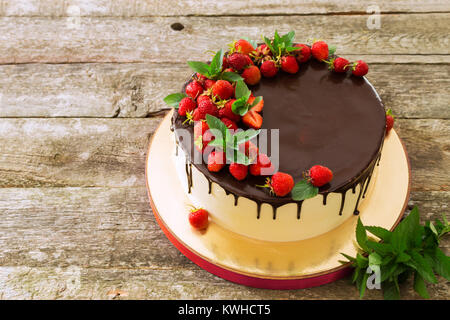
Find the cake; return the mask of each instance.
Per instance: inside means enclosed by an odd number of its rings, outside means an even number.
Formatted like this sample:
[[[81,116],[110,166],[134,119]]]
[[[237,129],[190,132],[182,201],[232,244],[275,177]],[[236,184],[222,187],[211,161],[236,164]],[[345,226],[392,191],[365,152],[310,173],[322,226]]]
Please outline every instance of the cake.
[[[297,241],[317,236],[332,230],[364,208],[364,200],[369,198],[377,175],[377,169],[386,132],[386,112],[382,101],[374,88],[364,76],[369,69],[362,60],[352,63],[336,54],[324,41],[316,41],[311,45],[295,44],[293,31],[281,37],[276,31],[273,39],[264,38],[266,43],[257,44],[247,39],[241,39],[232,43],[228,52],[218,51],[210,63],[187,62],[196,72],[183,84],[181,92],[167,96],[165,102],[177,108],[172,115],[172,132],[176,145],[173,155],[179,177],[193,206],[207,211],[211,220],[230,231],[252,239],[272,242]]]

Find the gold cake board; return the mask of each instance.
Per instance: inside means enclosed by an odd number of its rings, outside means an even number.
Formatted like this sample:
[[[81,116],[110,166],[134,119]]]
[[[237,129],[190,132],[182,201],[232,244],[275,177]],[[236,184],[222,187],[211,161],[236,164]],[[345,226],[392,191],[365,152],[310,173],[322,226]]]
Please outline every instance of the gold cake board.
[[[283,289],[305,288],[324,284],[345,276],[350,270],[349,265],[339,262],[346,259],[340,253],[355,256],[357,251],[355,236],[355,229],[358,216],[353,216],[338,227],[325,234],[309,239],[292,242],[267,242],[244,237],[221,227],[211,221],[206,231],[201,232],[193,229],[188,222],[188,215],[190,202],[179,179],[172,159],[175,148],[175,143],[170,130],[171,111],[166,116],[154,134],[147,153],[146,172],[147,188],[153,213],[161,228],[172,243],[187,257],[202,268],[218,276],[237,283],[260,288]],[[392,230],[400,221],[408,201],[410,189],[410,166],[405,148],[395,131],[391,130],[390,134],[385,139],[377,177],[372,193],[359,207],[360,216],[364,225],[380,226]]]

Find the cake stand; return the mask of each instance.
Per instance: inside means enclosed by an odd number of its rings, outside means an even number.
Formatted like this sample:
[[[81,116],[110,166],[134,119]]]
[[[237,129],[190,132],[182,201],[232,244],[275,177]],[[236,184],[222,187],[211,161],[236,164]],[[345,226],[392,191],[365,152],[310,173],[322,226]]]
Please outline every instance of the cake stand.
[[[346,260],[340,253],[355,256],[357,251],[355,229],[358,216],[353,216],[338,227],[320,236],[295,242],[273,242],[261,241],[245,237],[225,229],[211,221],[206,231],[193,230],[188,221],[188,215],[190,202],[179,180],[172,158],[175,148],[175,143],[170,129],[171,111],[166,116],[154,134],[149,146],[146,164],[146,178],[148,194],[155,218],[162,230],[177,249],[193,262],[210,273],[233,282],[253,287],[275,289],[295,289],[306,288],[325,284],[343,277],[351,272],[350,266],[339,261]],[[401,220],[408,201],[410,189],[410,166],[405,148],[395,131],[391,130],[384,143],[378,174],[372,193],[360,206],[360,216],[364,225],[380,226],[392,230]]]

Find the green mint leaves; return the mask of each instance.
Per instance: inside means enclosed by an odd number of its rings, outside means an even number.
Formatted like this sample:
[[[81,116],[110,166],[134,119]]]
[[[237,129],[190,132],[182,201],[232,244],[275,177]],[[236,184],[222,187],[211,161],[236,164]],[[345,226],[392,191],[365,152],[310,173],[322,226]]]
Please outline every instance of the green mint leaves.
[[[209,79],[215,79],[213,80],[221,79],[233,82],[243,79],[239,74],[232,72],[222,72],[223,57],[225,53],[221,48],[215,55],[209,65],[206,63],[198,61],[188,61],[187,63],[191,68],[193,70],[203,75]]]
[[[260,132],[260,130],[249,129],[244,131],[239,131],[234,134],[229,130],[221,120],[211,115],[207,114],[206,117],[206,121],[210,129],[215,137],[216,138],[207,145],[224,150],[226,155],[227,161],[247,165],[251,164],[251,160],[243,153],[239,149],[239,145],[240,145],[252,139],[257,136]]]
[[[275,57],[279,57],[290,52],[294,51],[299,50],[299,48],[293,46],[293,42],[295,35],[295,31],[291,31],[288,33],[282,36],[279,35],[277,31],[276,30],[274,36],[273,40],[271,40],[264,36],[263,39],[265,43],[269,48]]]
[[[293,200],[298,201],[304,200],[306,199],[315,197],[318,193],[319,188],[312,185],[310,181],[304,180],[302,180],[295,184],[295,185],[291,192]]]
[[[243,80],[236,81],[236,86],[235,91],[236,101],[234,101],[232,105],[232,112],[238,115],[243,116],[247,113],[249,109],[256,105],[262,100],[261,96],[256,97],[251,104],[248,103],[251,93],[247,86]]]
[[[442,221],[436,220],[434,224],[429,221],[423,226],[419,223],[419,212],[416,206],[410,213],[392,232],[383,228],[374,226],[364,226],[359,218],[356,227],[356,241],[364,253],[359,253],[354,257],[343,254],[351,263],[354,270],[352,281],[356,284],[362,298],[365,291],[368,277],[367,268],[379,273],[379,280],[385,299],[400,299],[400,291],[399,284],[404,281],[412,274],[414,275],[413,289],[422,297],[426,299],[430,297],[426,288],[426,282],[437,283],[436,273],[450,281],[450,257],[446,256],[439,247],[440,239],[450,231],[450,225],[444,215]],[[368,237],[367,231],[382,240],[381,243]]]
[[[179,102],[185,97],[187,97],[187,95],[183,93],[173,93],[175,94],[171,94],[165,97],[163,100],[166,104],[177,109],[179,105]]]

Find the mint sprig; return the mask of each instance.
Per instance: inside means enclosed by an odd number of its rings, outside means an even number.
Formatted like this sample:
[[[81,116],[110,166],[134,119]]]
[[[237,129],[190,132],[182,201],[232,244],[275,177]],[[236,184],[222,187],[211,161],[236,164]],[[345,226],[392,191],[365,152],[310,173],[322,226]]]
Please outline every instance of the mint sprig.
[[[163,99],[164,102],[168,105],[177,109],[179,106],[180,101],[185,97],[187,97],[187,95],[183,93],[173,93],[175,94],[170,94]]]
[[[412,275],[414,276],[413,285],[415,291],[422,297],[426,299],[430,298],[425,282],[437,283],[436,273],[450,281],[450,257],[446,256],[439,247],[440,239],[450,231],[450,225],[443,214],[443,221],[437,220],[433,223],[429,221],[424,225],[420,225],[418,208],[414,207],[408,216],[392,231],[377,226],[364,226],[359,218],[356,227],[356,240],[362,252],[353,257],[343,254],[350,262],[354,270],[352,280],[356,285],[362,298],[365,291],[369,274],[365,271],[369,268],[373,271],[379,270],[381,287],[385,299],[400,299],[400,289],[399,284]],[[379,238],[382,242],[377,241],[367,236],[367,231]]]
[[[312,183],[307,180],[304,179],[299,181],[299,182],[295,184],[291,192],[292,196],[292,199],[296,201],[301,201],[306,199],[315,197],[318,193],[319,188],[312,185]]]
[[[223,57],[225,53],[221,48],[214,56],[210,64],[198,61],[188,61],[187,63],[191,68],[192,70],[201,74],[210,79],[218,80],[219,79],[226,80],[232,82],[244,79],[238,74],[233,72],[222,72]]]
[[[248,102],[251,94],[251,90],[249,90],[247,86],[243,80],[236,81],[235,95],[236,99],[232,105],[232,112],[238,115],[243,116],[247,113],[249,109],[256,105],[262,100],[261,96],[256,97],[250,105]]]
[[[226,155],[227,162],[233,162],[241,164],[247,165],[251,164],[251,159],[239,150],[239,146],[244,143],[252,139],[257,136],[260,132],[260,130],[249,129],[244,131],[239,131],[233,134],[231,132],[221,120],[211,115],[207,114],[206,117],[206,121],[212,133],[216,138],[207,145],[224,150]]]
[[[265,43],[269,48],[274,56],[278,58],[283,55],[287,54],[293,51],[299,50],[299,48],[293,46],[293,42],[295,35],[295,31],[291,31],[281,37],[276,30],[272,40],[264,36],[263,39]]]

